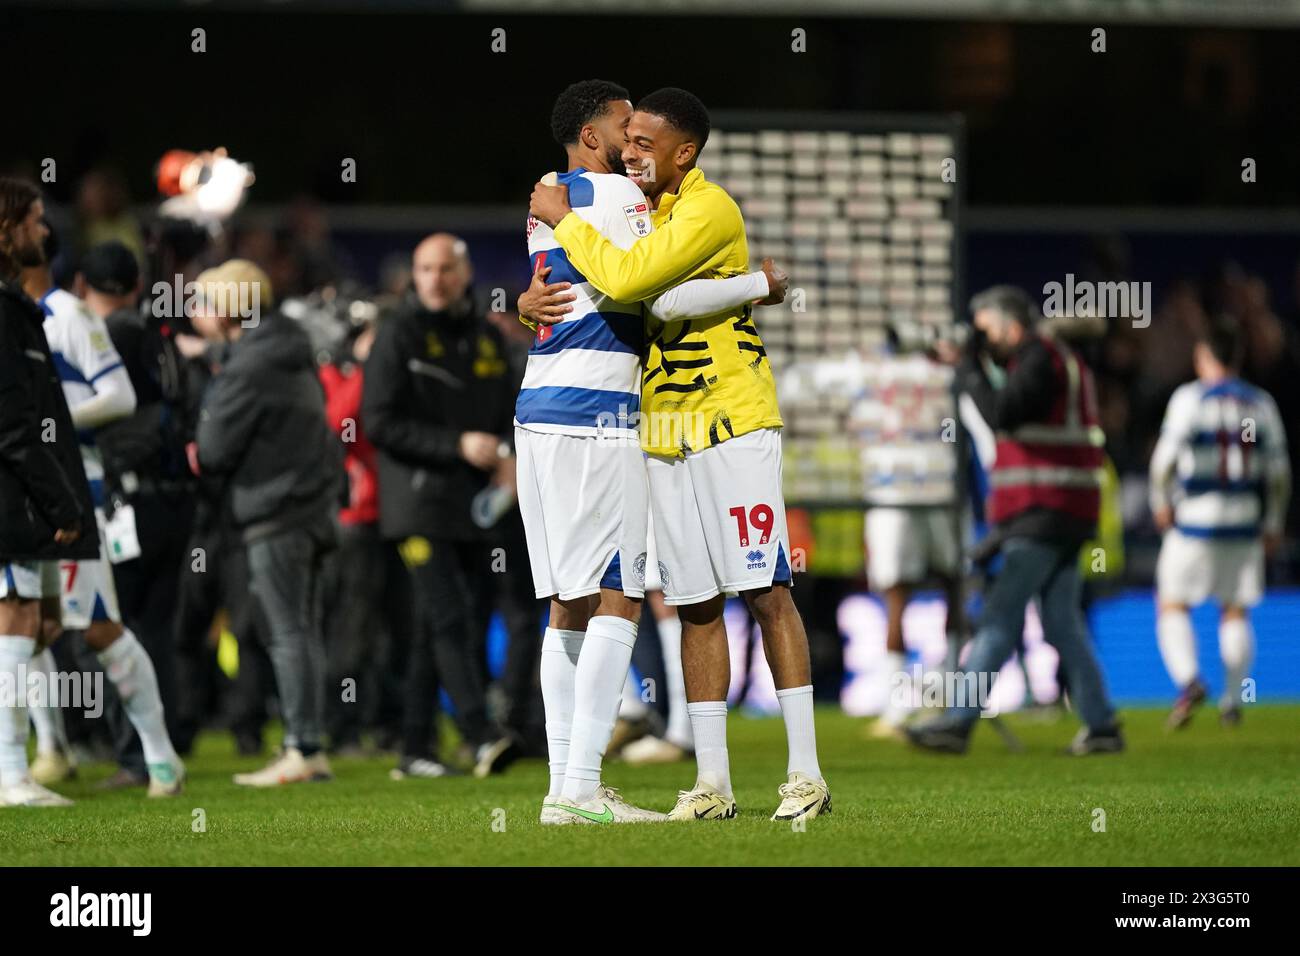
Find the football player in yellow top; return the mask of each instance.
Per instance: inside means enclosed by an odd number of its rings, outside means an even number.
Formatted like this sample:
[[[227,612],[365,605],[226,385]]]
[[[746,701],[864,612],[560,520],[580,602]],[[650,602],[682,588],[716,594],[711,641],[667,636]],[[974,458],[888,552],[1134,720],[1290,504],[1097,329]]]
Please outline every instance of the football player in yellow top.
[[[642,384],[640,435],[647,459],[652,515],[666,602],[677,607],[683,624],[682,659],[698,767],[697,785],[680,794],[671,819],[729,818],[735,815],[726,744],[726,703],[731,664],[722,614],[726,594],[742,593],[760,628],[785,722],[789,747],[788,778],[773,820],[808,818],[830,811],[831,800],[816,754],[809,652],[804,627],[790,596],[792,572],[781,481],[781,421],[771,369],[749,305],[715,315],[647,325],[648,350]],[[724,189],[706,180],[696,163],[710,131],[709,114],[698,98],[683,90],[668,87],[642,98],[628,124],[623,163],[654,208],[651,231],[624,251],[571,211],[564,186],[536,185],[529,212],[550,226],[573,267],[600,291],[623,303],[649,299],[691,278],[728,278],[749,272],[748,245],[741,211]]]

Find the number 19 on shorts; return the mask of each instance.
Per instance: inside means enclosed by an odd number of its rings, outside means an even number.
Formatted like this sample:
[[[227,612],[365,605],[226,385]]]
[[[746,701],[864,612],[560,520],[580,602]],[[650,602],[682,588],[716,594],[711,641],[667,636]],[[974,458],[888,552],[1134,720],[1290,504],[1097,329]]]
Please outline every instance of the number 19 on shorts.
[[[768,504],[756,504],[747,510],[743,505],[729,508],[729,513],[736,521],[740,547],[746,547],[750,545],[751,526],[759,532],[758,544],[765,544],[769,542],[774,523],[774,512]]]

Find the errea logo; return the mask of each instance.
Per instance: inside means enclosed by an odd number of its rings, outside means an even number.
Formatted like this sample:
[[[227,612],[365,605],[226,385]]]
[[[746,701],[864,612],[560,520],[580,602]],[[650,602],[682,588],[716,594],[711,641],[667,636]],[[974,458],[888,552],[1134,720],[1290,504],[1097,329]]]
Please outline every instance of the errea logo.
[[[131,927],[134,936],[148,936],[151,931],[151,893],[81,893],[77,885],[73,885],[69,893],[56,893],[51,898],[50,925],[56,927]]]
[[[762,551],[755,549],[748,552],[745,556],[748,562],[747,569],[763,569],[766,565],[765,556]]]

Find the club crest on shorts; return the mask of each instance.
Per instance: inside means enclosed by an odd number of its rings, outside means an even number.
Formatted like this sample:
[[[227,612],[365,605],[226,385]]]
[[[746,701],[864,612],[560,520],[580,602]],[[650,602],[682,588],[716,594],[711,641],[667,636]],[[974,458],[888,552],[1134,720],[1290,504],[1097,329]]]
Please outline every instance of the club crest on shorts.
[[[633,575],[636,581],[643,586],[645,582],[645,574],[647,562],[647,553],[642,551],[635,559],[633,565]]]
[[[623,211],[633,232],[639,237],[644,237],[650,233],[650,214],[647,202],[624,205]]]
[[[747,569],[752,570],[766,568],[765,554],[761,550],[753,549],[748,552],[745,556],[748,562]]]

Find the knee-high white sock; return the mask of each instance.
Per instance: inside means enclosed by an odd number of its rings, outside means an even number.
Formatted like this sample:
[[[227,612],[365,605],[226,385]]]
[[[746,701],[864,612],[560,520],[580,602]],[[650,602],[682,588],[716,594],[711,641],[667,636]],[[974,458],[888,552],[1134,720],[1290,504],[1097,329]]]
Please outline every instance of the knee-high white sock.
[[[1242,684],[1252,663],[1254,650],[1254,637],[1252,625],[1247,618],[1229,618],[1221,620],[1219,628],[1220,653],[1225,669],[1225,683],[1220,702],[1221,709],[1240,707]]]
[[[668,716],[665,739],[678,746],[688,750],[693,747],[692,725],[688,710],[681,655],[681,621],[675,613],[657,622],[657,630],[660,640],[664,664],[666,691],[668,698]]]
[[[178,759],[170,741],[164,722],[164,714],[155,671],[148,654],[131,631],[127,628],[108,648],[98,653],[97,657],[108,678],[114,685],[129,719],[140,737],[146,763],[151,768],[159,764],[176,765]]]
[[[886,723],[896,726],[902,725],[909,711],[906,698],[906,690],[909,685],[905,683],[906,673],[906,653],[898,651],[887,651],[885,665],[882,672],[884,683],[884,706],[881,712],[881,719]],[[901,680],[898,676],[900,673],[905,675]]]
[[[543,641],[540,665],[540,675],[544,707],[550,777],[548,797],[558,797],[562,790],[569,753],[573,717],[575,673],[585,635],[584,631],[568,630],[547,627]]]
[[[34,638],[17,635],[0,635],[0,684],[6,684],[13,692],[13,701],[0,701],[0,787],[14,785],[27,775],[26,747],[28,735],[28,716],[26,704],[26,670],[35,648]]]
[[[28,711],[36,735],[37,753],[42,754],[56,753],[67,748],[66,735],[64,730],[62,712],[58,701],[49,698],[44,704],[29,706]],[[29,672],[40,672],[46,675],[46,687],[53,689],[55,685],[56,664],[51,650],[47,648],[33,655],[29,663]]]
[[[697,768],[697,786],[709,786],[730,797],[732,792],[726,736],[727,702],[723,701],[692,702],[688,704],[688,712],[693,730]]]
[[[584,802],[594,795],[600,783],[603,756],[612,734],[623,684],[629,666],[637,632],[636,624],[617,616],[601,615],[590,620],[575,674],[574,709],[572,732],[564,784],[562,793],[567,802]]]
[[[641,685],[630,667],[624,681],[617,716],[627,720],[637,720],[645,717],[649,711],[648,705],[641,698]]]
[[[1182,690],[1198,677],[1198,668],[1195,638],[1189,614],[1184,610],[1164,610],[1159,613],[1157,623],[1157,636],[1159,648],[1167,670],[1176,686]]]
[[[787,773],[801,772],[817,779],[822,779],[817,755],[815,734],[812,685],[776,691],[786,728],[789,751]]]

